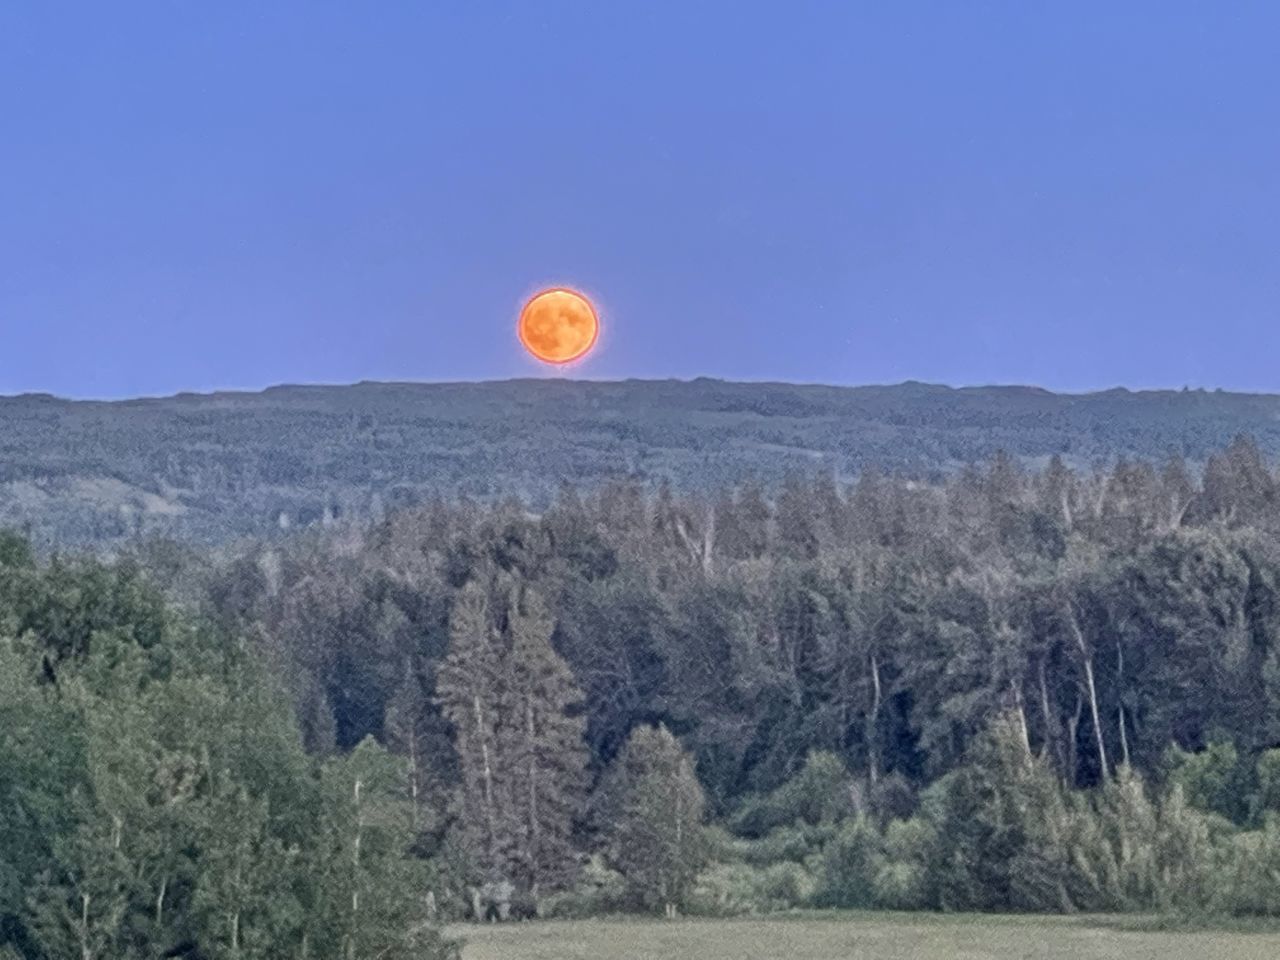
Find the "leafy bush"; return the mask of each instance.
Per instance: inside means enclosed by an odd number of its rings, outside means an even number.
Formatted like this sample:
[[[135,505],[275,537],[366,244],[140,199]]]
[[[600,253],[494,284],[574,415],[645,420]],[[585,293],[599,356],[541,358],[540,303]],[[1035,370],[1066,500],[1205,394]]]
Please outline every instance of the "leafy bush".
[[[1214,742],[1198,753],[1188,753],[1173,745],[1166,751],[1165,758],[1168,780],[1171,786],[1180,786],[1188,804],[1201,812],[1217,814],[1235,823],[1242,823],[1246,819],[1248,790],[1247,777],[1235,746],[1229,742]]]
[[[1280,749],[1272,749],[1263,752],[1259,757],[1256,764],[1256,774],[1257,788],[1254,798],[1254,813],[1260,819],[1268,812],[1280,813]]]
[[[626,903],[626,882],[622,874],[610,868],[599,855],[592,857],[580,872],[573,889],[548,896],[540,905],[542,916],[549,918],[580,919],[623,910]]]
[[[1187,803],[1180,786],[1175,786],[1160,808],[1155,848],[1161,879],[1156,889],[1156,906],[1163,910],[1202,910],[1211,902],[1214,890],[1214,833],[1221,833],[1221,828]]]
[[[776,829],[760,839],[739,841],[734,847],[742,861],[755,866],[763,866],[783,862],[801,863],[816,849],[810,831],[798,826],[789,826]]]
[[[770,910],[791,909],[809,905],[816,891],[816,883],[811,873],[802,865],[792,862],[783,862],[772,865],[764,870],[762,878],[762,892]]]
[[[1069,889],[1074,904],[1086,911],[1108,912],[1138,909],[1153,902],[1152,890],[1157,876],[1154,866],[1154,835],[1155,811],[1142,791],[1141,781],[1134,778],[1133,786],[1108,784],[1097,798],[1081,796],[1073,800],[1068,837]],[[1133,788],[1145,811],[1149,814],[1150,826],[1142,835],[1148,839],[1135,841],[1137,832],[1132,821],[1123,817],[1134,797]]]
[[[811,825],[837,821],[852,812],[849,774],[842,760],[832,752],[814,751],[807,758],[805,765],[794,778],[767,795],[749,797],[730,820],[730,828],[739,835],[758,838],[779,827],[803,822]]]
[[[884,837],[885,858],[874,877],[873,890],[876,905],[888,909],[908,910],[926,908],[934,901],[933,881],[930,864],[935,854],[937,837],[929,822],[921,817],[908,820],[895,820],[889,824]]]
[[[703,840],[705,852],[708,862],[713,863],[721,863],[736,862],[743,859],[744,852],[749,841],[744,841],[735,837],[723,826],[719,824],[707,824],[703,830]]]
[[[898,773],[892,773],[880,779],[869,791],[869,805],[883,826],[894,820],[906,820],[913,816],[918,810],[918,798],[915,790],[907,779]]]
[[[1268,816],[1261,830],[1237,834],[1230,842],[1230,856],[1215,891],[1213,906],[1219,912],[1242,916],[1280,916],[1280,816]]]
[[[821,906],[847,908],[865,908],[875,903],[875,879],[884,861],[883,839],[871,821],[864,817],[859,817],[845,823],[823,852],[821,870],[814,902]]]
[[[721,917],[774,912],[809,905],[815,889],[814,879],[801,864],[787,862],[761,869],[744,864],[718,864],[700,873],[690,898],[689,909],[697,915]]]
[[[689,899],[688,909],[696,915],[721,917],[760,912],[759,870],[744,864],[718,864],[705,870],[698,876]]]
[[[923,909],[929,905],[929,878],[927,868],[921,864],[898,861],[885,861],[878,869],[873,880],[873,890],[875,905],[884,909],[899,910],[912,910]]]

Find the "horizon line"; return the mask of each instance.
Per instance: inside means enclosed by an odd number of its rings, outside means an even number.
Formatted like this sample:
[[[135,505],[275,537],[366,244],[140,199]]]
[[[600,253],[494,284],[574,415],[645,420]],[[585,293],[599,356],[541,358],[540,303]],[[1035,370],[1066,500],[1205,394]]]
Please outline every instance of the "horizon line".
[[[467,380],[386,380],[368,379],[350,381],[279,382],[260,387],[224,387],[205,390],[180,390],[172,393],[119,396],[69,396],[40,391],[0,394],[0,401],[41,400],[63,403],[91,403],[110,404],[210,398],[225,396],[259,396],[282,390],[338,390],[365,387],[400,387],[493,386],[514,384],[557,383],[611,385],[640,384],[673,384],[690,385],[707,382],[736,386],[778,387],[841,390],[864,390],[918,387],[947,391],[1018,390],[1060,397],[1089,397],[1107,394],[1157,394],[1208,393],[1241,397],[1279,397],[1280,393],[1197,386],[1131,388],[1123,385],[1087,390],[1056,390],[1030,383],[992,383],[954,384],[911,379],[895,382],[840,383],[762,379],[731,379],[707,376],[687,377],[638,377],[612,378],[523,376]]]

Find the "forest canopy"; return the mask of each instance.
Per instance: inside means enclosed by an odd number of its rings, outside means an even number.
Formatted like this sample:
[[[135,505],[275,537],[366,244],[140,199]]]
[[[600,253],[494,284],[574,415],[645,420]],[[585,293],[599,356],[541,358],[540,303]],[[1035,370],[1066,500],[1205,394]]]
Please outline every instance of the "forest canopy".
[[[280,386],[258,393],[221,392],[113,402],[71,401],[38,394],[0,398],[5,454],[0,464],[0,524],[26,529],[41,549],[115,545],[146,535],[219,545],[240,536],[275,536],[348,519],[365,523],[435,498],[519,496],[540,512],[554,500],[560,477],[592,489],[609,482],[668,483],[679,493],[712,493],[756,480],[772,490],[790,472],[826,471],[847,480],[873,467],[932,481],[1002,451],[1038,469],[1056,454],[1076,470],[1124,458],[1158,461],[1174,451],[1196,469],[1237,434],[1250,433],[1268,457],[1280,456],[1280,397],[1199,390],[1057,394],[1027,386],[954,388],[924,383],[855,387],[699,380],[593,382],[552,379],[440,384],[364,383],[347,386]]]
[[[1035,470],[1002,453],[930,483],[867,469],[850,485],[823,471],[692,494],[625,481],[580,491],[565,486],[544,509],[518,499],[434,501],[379,520],[244,544],[223,555],[156,542],[135,544],[114,561],[36,557],[21,537],[0,542],[0,864],[0,934],[22,958],[150,956],[181,947],[208,955],[280,956],[277,945],[379,944],[378,949],[449,952],[435,925],[446,917],[568,915],[627,909],[729,913],[812,906],[1001,910],[1165,910],[1280,915],[1280,480],[1252,441],[1240,437],[1193,472],[1180,458],[1077,471],[1056,457]]]

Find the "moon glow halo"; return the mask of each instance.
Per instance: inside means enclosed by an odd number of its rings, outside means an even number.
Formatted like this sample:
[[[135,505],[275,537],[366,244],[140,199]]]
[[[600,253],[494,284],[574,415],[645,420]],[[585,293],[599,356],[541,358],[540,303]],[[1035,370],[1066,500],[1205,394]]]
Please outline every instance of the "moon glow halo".
[[[599,318],[593,306],[585,296],[568,288],[551,288],[538,293],[526,303],[520,314],[517,330],[520,341],[529,353],[543,362],[553,364],[566,364],[585,356],[593,347],[599,335]]]

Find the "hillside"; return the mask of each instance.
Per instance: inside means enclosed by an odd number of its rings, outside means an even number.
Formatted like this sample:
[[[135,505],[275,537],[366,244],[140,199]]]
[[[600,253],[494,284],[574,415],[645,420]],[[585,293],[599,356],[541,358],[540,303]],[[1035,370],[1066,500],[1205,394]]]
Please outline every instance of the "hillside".
[[[1109,392],[1067,396],[1029,387],[952,388],[917,383],[852,388],[698,380],[692,382],[531,380],[454,384],[363,383],[350,386],[280,386],[257,393],[220,393],[113,402],[67,401],[39,394],[0,398],[0,524],[24,528],[43,546],[106,543],[144,533],[208,542],[322,522],[326,516],[371,514],[437,494],[485,496],[515,492],[543,501],[566,479],[585,486],[628,476],[689,489],[754,478],[770,484],[791,469],[832,469],[847,477],[869,465],[918,473],[942,471],[1002,449],[1031,462],[1059,453],[1078,466],[1123,455],[1159,459],[1176,450],[1195,463],[1240,432],[1252,434],[1269,457],[1280,453],[1280,396],[1197,391]]]

